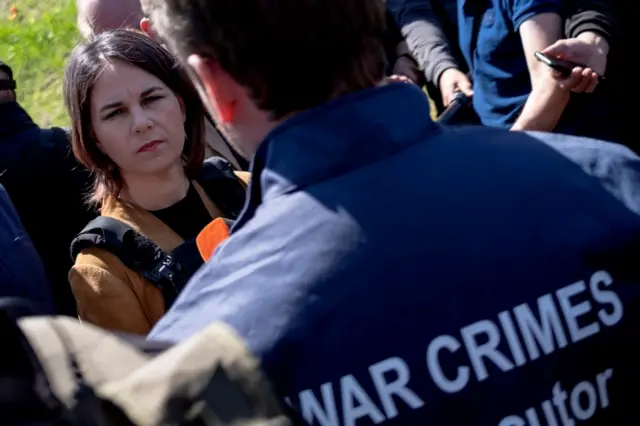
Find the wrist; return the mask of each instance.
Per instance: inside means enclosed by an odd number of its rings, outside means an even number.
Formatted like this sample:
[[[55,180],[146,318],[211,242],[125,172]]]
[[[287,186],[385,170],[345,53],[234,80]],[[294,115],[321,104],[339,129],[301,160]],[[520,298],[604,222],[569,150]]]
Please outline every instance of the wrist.
[[[437,84],[437,85],[439,89],[442,85],[442,81],[443,77],[451,72],[455,71],[458,69],[454,66],[449,66],[451,67],[444,68],[440,73],[438,77]]]
[[[595,46],[599,49],[606,55],[609,53],[610,48],[609,44],[605,38],[601,35],[597,33],[590,31],[586,31],[579,34],[577,38],[587,43],[591,44]]]
[[[395,51],[397,58],[405,56],[410,57],[413,59],[413,56],[411,51],[408,46],[408,44],[404,41],[399,43],[396,47]]]
[[[518,131],[528,130],[533,131],[553,131],[570,99],[570,93],[557,87],[546,86],[548,87],[539,87],[532,90],[521,114],[511,128],[511,130]]]

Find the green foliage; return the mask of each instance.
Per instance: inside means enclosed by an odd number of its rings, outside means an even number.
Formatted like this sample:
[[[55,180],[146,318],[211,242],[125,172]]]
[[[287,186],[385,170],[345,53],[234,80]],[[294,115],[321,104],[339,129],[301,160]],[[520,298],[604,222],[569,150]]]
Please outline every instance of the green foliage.
[[[76,26],[75,0],[0,0],[0,58],[12,67],[18,86],[18,97],[20,102],[39,125],[44,126],[56,125],[65,126],[69,122],[62,100],[62,78],[65,61],[72,48],[80,39]],[[12,5],[18,9],[14,19],[10,19]]]

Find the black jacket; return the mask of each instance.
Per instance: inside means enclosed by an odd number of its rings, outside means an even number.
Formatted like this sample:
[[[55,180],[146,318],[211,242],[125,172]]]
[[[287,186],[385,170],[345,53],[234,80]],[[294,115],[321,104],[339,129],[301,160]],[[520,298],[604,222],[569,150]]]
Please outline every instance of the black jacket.
[[[637,96],[631,83],[636,78],[632,74],[638,44],[640,41],[636,27],[640,9],[639,2],[626,0],[572,0],[567,2],[565,31],[568,37],[575,37],[586,31],[596,32],[604,37],[610,45],[610,51],[608,57],[606,75],[607,79],[596,90],[607,93],[608,97],[606,108],[611,108],[615,113],[615,121],[609,125],[617,126],[618,131],[618,140],[640,154],[640,143],[635,135],[633,124],[637,119],[634,104]]]
[[[57,313],[75,316],[76,306],[69,284],[67,276],[72,264],[69,248],[71,240],[96,214],[85,206],[83,198],[89,187],[89,173],[77,163],[70,151],[70,143],[66,132],[61,128],[42,129],[36,125],[20,105],[16,102],[0,103],[0,182],[7,190],[25,228],[42,260],[51,283]]]
[[[0,298],[18,298],[29,301],[34,308],[36,313],[47,314],[54,314],[54,303],[51,293],[51,288],[40,258],[24,228],[9,196],[4,187],[0,184]]]
[[[620,40],[621,32],[620,23],[616,11],[616,0],[571,0],[566,2],[565,13],[565,32],[567,37],[572,38],[576,37],[581,33],[588,31],[599,33],[612,45]]]

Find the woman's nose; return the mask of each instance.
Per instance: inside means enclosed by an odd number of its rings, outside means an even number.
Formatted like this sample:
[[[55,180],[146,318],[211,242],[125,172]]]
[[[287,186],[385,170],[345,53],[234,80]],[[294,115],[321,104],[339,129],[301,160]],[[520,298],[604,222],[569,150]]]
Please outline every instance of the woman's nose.
[[[136,133],[141,133],[147,130],[153,126],[153,122],[146,111],[140,107],[135,107],[137,108],[132,108],[131,113],[133,117],[133,131]]]

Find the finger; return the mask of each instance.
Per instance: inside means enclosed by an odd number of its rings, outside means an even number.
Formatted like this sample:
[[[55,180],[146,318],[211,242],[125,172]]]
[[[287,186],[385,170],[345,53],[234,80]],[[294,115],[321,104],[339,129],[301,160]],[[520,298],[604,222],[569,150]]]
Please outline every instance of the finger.
[[[448,91],[443,91],[442,96],[443,105],[446,107],[447,107],[450,105],[453,98],[453,96],[455,92],[454,90],[446,90]]]
[[[467,96],[473,96],[473,91],[471,83],[468,81],[464,81],[459,83],[457,88],[463,93]]]
[[[590,93],[592,93],[595,89],[599,82],[598,75],[594,72],[592,72],[591,79],[591,81],[588,87],[585,91],[585,92]]]
[[[579,93],[585,92],[588,88],[591,82],[591,75],[593,72],[591,69],[587,68],[580,71],[580,79],[578,83],[573,87],[572,91]]]
[[[395,74],[390,76],[390,80],[391,79],[395,81],[412,83],[410,82],[412,82],[407,76]]]
[[[559,40],[554,43],[546,48],[542,50],[542,53],[548,56],[554,56],[559,58],[564,57],[569,53],[570,49],[567,44],[567,40]]]
[[[565,78],[560,84],[566,90],[576,91],[574,89],[580,85],[582,81],[582,74],[583,68],[574,68],[571,73],[569,77]]]
[[[384,82],[384,84],[389,84],[396,83],[400,82],[396,75],[393,75],[385,77]]]

